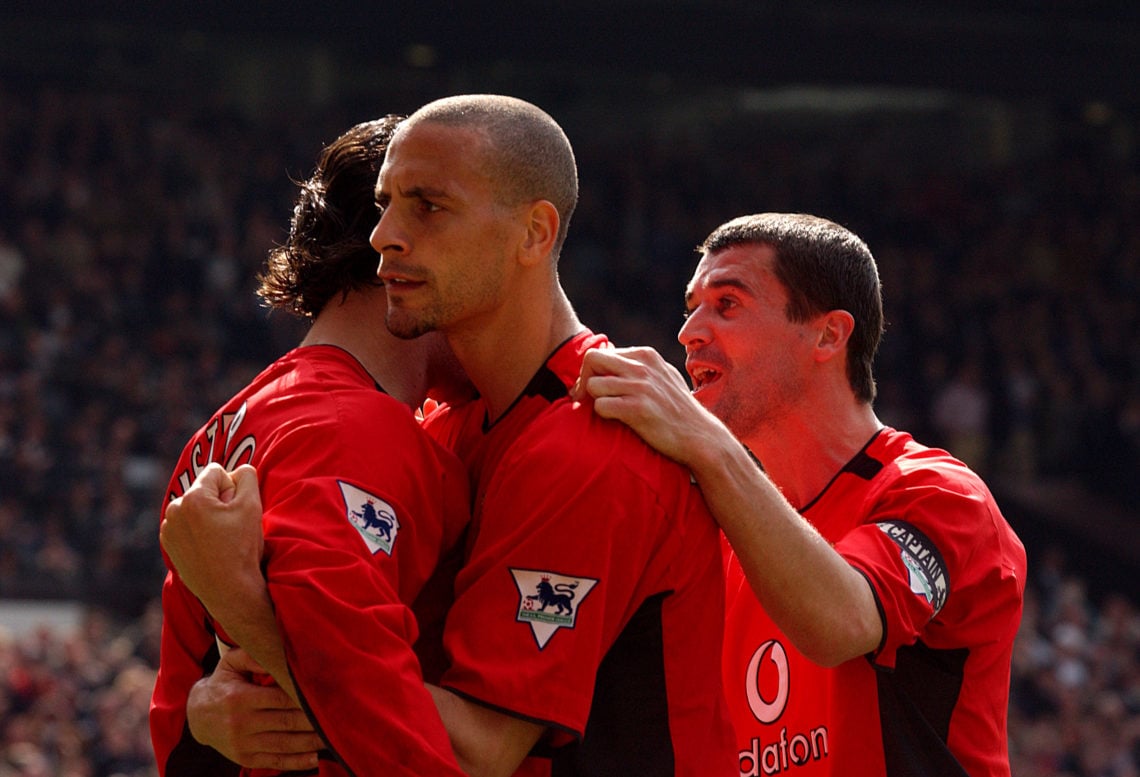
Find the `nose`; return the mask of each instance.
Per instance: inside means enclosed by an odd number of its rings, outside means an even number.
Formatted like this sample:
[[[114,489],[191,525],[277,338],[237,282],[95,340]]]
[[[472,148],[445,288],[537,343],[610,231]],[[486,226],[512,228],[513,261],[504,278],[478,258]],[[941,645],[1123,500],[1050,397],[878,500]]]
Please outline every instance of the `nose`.
[[[380,254],[382,266],[384,257],[405,253],[408,248],[407,240],[403,232],[399,227],[392,208],[387,208],[381,215],[371,233],[369,241],[374,250]]]
[[[677,339],[685,348],[687,352],[695,348],[708,343],[711,338],[711,333],[702,312],[703,308],[699,306],[690,312],[678,332]]]

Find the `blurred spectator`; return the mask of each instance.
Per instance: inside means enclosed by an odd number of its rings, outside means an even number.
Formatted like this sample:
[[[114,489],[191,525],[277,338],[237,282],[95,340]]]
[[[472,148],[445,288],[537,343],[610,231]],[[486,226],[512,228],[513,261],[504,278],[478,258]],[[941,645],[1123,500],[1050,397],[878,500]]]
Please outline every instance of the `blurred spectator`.
[[[0,629],[0,777],[151,777],[156,773],[147,728],[147,715],[157,659],[156,647],[161,615],[156,603],[146,614],[122,630],[107,615],[93,610],[74,633],[60,633],[45,626],[19,637]]]
[[[1054,547],[1049,552],[1051,571],[1061,575],[1037,576],[1027,595],[1025,615],[1016,645],[1011,693],[1010,725],[1012,773],[1018,777],[1137,777],[1140,769],[1140,610],[1121,594],[1109,593],[1099,605],[1089,599],[1084,580],[1056,566],[1065,559],[1062,551]]]

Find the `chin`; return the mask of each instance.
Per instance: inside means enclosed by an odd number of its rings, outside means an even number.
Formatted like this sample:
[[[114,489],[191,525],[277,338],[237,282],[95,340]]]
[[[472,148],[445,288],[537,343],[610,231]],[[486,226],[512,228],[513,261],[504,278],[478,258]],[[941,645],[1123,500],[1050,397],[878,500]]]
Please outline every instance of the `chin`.
[[[707,410],[715,414],[716,403],[713,392],[710,388],[706,387],[692,391],[692,397]]]
[[[408,340],[416,338],[435,330],[434,328],[425,322],[406,316],[393,315],[390,313],[386,320],[386,325],[390,333],[398,338]]]
[[[698,394],[693,396],[700,405],[711,412],[715,413],[715,403],[714,403]]]
[[[706,401],[701,402],[702,406],[716,417],[735,434],[738,430],[740,417],[738,404],[726,399],[722,394],[716,399],[710,398]]]

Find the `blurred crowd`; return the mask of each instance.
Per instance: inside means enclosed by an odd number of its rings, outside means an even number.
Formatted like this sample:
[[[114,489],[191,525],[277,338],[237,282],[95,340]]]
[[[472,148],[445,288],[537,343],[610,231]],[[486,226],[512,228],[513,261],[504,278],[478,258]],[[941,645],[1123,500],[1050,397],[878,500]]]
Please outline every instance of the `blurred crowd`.
[[[1015,649],[1010,706],[1010,750],[1014,777],[1138,777],[1140,773],[1140,608],[1119,592],[1094,598],[1081,573],[1070,568],[1064,550],[1051,546],[1035,561],[1027,592],[1025,614]],[[140,617],[123,621],[95,608],[75,630],[40,628],[17,636],[0,628],[0,777],[156,777],[145,716],[155,675],[161,614],[156,601]]]
[[[157,775],[147,721],[150,698],[155,682],[161,615],[157,600],[141,617],[125,622],[93,608],[78,627],[69,630],[44,626],[19,634],[0,628],[0,777],[153,777]]]
[[[1015,648],[1010,707],[1011,763],[1015,777],[1135,777],[1140,774],[1140,613],[1134,601],[1116,591],[1094,600],[1082,575],[1069,568],[1065,552],[1054,546],[1044,551],[1031,568],[1023,620]]]
[[[269,110],[253,118],[205,95],[164,100],[0,83],[0,599],[68,598],[91,604],[91,614],[77,633],[0,634],[0,775],[107,777],[151,774],[144,716],[155,664],[162,563],[156,531],[169,470],[187,438],[224,399],[300,337],[297,322],[265,314],[251,290],[267,248],[284,239],[296,180],[307,175],[321,145],[370,113],[330,108],[311,118]],[[565,122],[579,154],[583,195],[562,260],[562,277],[584,320],[622,344],[653,344],[677,362],[683,288],[697,259],[692,248],[721,220],[759,210],[807,210],[843,223],[865,238],[880,262],[889,325],[877,366],[880,418],[957,454],[995,483],[1064,481],[1134,512],[1130,488],[1140,475],[1140,126],[1120,117],[1093,122],[1080,113],[1053,117],[1043,152],[993,154],[982,164],[958,165],[929,151],[911,163],[896,134],[883,131],[803,134],[711,118],[664,138],[640,131],[591,135],[589,116]],[[1016,776],[1133,777],[1140,763],[1140,615],[1125,591],[1094,597],[1062,555],[1030,553],[1031,587],[1015,668],[1011,732]],[[1004,506],[1016,526],[1017,505]],[[561,120],[557,103],[542,103]]]

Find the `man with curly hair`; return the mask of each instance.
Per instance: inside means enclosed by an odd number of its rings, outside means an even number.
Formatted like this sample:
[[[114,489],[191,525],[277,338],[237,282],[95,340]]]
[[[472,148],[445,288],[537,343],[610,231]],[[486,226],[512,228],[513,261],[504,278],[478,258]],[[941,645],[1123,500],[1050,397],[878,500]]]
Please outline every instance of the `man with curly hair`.
[[[161,661],[149,719],[160,773],[166,777],[250,773],[238,765],[279,769],[314,768],[318,749],[320,774],[345,774],[345,762],[370,763],[377,774],[461,774],[413,647],[421,627],[442,622],[444,604],[427,608],[433,572],[448,568],[469,514],[467,475],[459,461],[423,433],[413,413],[430,389],[436,397],[462,397],[467,383],[438,334],[405,341],[388,334],[386,293],[376,274],[378,257],[368,243],[377,215],[371,191],[398,117],[390,117],[355,126],[325,149],[311,178],[301,184],[287,243],[269,253],[258,293],[272,307],[312,321],[302,344],[273,363],[222,407],[188,442],[170,481],[166,502],[182,499],[203,470],[231,471],[236,483],[259,470],[264,532],[263,569],[285,644],[266,645],[248,611],[233,618],[222,601],[207,608],[192,594],[194,568],[180,570],[167,554]],[[186,708],[196,681],[215,671],[267,675],[260,703],[264,735],[242,739],[238,731],[218,750],[197,741]],[[382,681],[384,699],[366,693],[360,676]],[[439,668],[425,660],[429,680]]]
[[[424,421],[429,434],[458,453],[469,467],[474,497],[463,568],[457,576],[443,637],[449,664],[432,691],[461,767],[471,775],[651,775],[693,777],[735,774],[730,720],[719,678],[724,592],[718,533],[687,471],[654,452],[620,424],[604,421],[568,398],[584,354],[610,342],[582,325],[558,281],[558,258],[577,199],[577,168],[570,142],[553,118],[533,104],[504,95],[457,95],[419,108],[395,133],[374,189],[381,213],[371,239],[388,293],[387,330],[404,338],[443,333],[480,395],[476,401],[441,408]],[[212,559],[205,598],[238,600],[231,608],[269,610],[257,554],[260,510],[253,482],[235,483],[229,504],[223,480],[203,483],[199,505],[172,504],[164,524],[164,543],[196,524],[230,537],[224,560]]]

